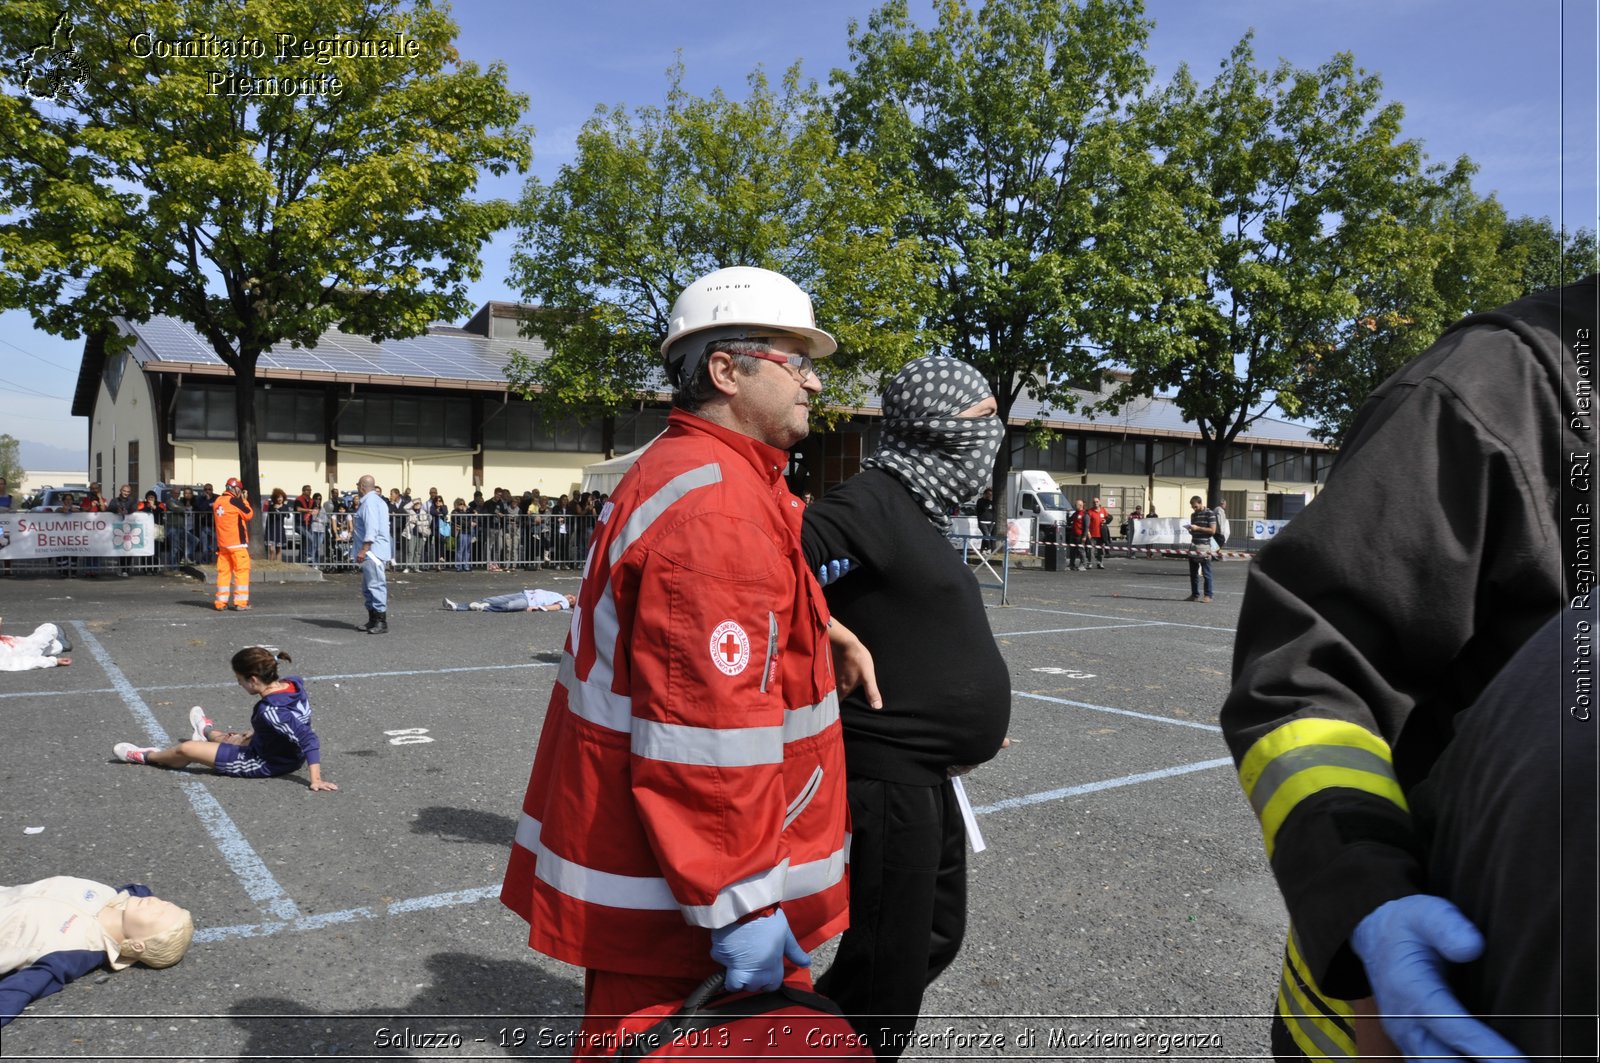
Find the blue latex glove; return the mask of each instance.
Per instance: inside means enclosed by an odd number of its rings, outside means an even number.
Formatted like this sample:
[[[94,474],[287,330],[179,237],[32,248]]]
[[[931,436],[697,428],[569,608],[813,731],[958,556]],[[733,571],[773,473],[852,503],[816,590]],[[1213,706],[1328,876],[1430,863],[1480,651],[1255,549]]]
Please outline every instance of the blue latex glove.
[[[770,915],[712,930],[711,958],[726,968],[725,988],[730,991],[766,992],[777,989],[784,981],[784,958],[799,967],[810,967],[810,956],[798,945],[782,909]]]
[[[1477,958],[1485,948],[1481,933],[1454,904],[1438,896],[1412,895],[1384,903],[1361,920],[1351,937],[1350,945],[1363,961],[1385,1032],[1408,1058],[1431,1057],[1524,1061],[1524,1055],[1497,1033],[1469,1013],[1452,993],[1444,978],[1444,963],[1463,963]]]
[[[825,587],[839,579],[850,572],[852,563],[849,559],[836,559],[824,563],[818,568],[817,573],[819,585]]]

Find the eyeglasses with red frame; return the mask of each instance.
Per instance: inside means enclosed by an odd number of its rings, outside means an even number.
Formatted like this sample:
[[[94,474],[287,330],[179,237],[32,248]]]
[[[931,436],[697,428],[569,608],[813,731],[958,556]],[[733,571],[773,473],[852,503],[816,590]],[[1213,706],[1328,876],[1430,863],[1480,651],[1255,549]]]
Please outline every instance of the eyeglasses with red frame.
[[[797,380],[802,383],[816,373],[813,360],[808,355],[790,354],[773,350],[762,352],[744,352],[750,356],[786,365],[790,369],[798,373]]]

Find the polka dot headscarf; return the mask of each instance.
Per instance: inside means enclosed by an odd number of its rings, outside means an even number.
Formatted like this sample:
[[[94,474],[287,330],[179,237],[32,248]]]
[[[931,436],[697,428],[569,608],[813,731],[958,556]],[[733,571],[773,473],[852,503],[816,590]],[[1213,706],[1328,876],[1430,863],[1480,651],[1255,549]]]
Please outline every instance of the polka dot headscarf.
[[[927,356],[904,365],[883,393],[883,434],[877,449],[862,463],[864,468],[880,467],[898,478],[917,499],[929,519],[942,530],[950,527],[949,511],[976,496],[991,479],[1005,429],[997,416],[962,418],[956,415],[991,396],[991,390],[979,372],[968,363],[945,356]]]

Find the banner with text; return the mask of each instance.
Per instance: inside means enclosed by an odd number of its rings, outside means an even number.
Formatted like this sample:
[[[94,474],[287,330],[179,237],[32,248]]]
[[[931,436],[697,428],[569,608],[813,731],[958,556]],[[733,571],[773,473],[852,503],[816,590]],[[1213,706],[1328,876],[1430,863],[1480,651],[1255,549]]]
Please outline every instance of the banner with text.
[[[1174,518],[1145,518],[1132,521],[1131,536],[1131,545],[1136,546],[1179,545],[1188,546],[1191,542],[1191,536],[1181,526],[1188,522],[1188,518]]]
[[[147,513],[136,513],[121,517],[108,513],[19,513],[0,516],[0,559],[9,560],[66,556],[89,557],[149,557],[155,554],[155,528],[152,516]]]

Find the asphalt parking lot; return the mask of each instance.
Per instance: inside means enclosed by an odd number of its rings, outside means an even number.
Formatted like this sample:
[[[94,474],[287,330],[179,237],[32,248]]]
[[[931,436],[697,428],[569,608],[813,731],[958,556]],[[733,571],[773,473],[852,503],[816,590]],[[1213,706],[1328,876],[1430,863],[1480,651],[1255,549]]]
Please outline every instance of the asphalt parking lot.
[[[173,575],[116,580],[0,580],[0,615],[13,635],[54,620],[76,641],[71,668],[0,675],[1,882],[70,874],[116,883],[142,882],[193,911],[199,929],[190,955],[174,969],[97,973],[36,1004],[4,1031],[2,1056],[15,1059],[508,1058],[568,1055],[581,973],[527,950],[524,925],[495,899],[568,618],[561,614],[448,613],[439,600],[536,586],[575,590],[574,573],[415,574],[391,579],[391,634],[366,637],[356,577],[336,575],[319,584],[257,584],[249,613],[214,613],[204,584]],[[1091,573],[1012,572],[1009,604],[989,611],[1013,680],[1012,748],[966,779],[988,850],[970,857],[970,923],[962,957],[929,992],[910,1058],[1265,1058],[1267,1013],[1276,990],[1285,917],[1214,719],[1225,689],[1245,562],[1218,563],[1215,604],[1189,603],[1183,561],[1115,559]],[[308,791],[305,774],[257,782],[116,763],[113,743],[161,744],[186,735],[189,706],[204,704],[221,725],[247,722],[251,702],[234,683],[227,661],[236,649],[261,642],[285,649],[308,681],[331,794]]]

